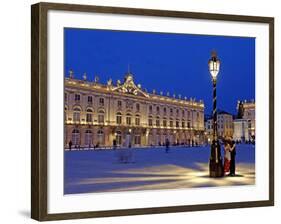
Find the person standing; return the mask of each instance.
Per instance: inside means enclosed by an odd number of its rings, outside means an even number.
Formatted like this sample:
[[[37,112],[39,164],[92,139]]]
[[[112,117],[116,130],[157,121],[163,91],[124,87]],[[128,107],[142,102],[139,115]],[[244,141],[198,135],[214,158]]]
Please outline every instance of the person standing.
[[[69,144],[69,149],[71,152],[72,145],[72,141],[70,139]]]
[[[230,143],[230,152],[231,156],[230,167],[230,172],[229,176],[235,176],[235,172],[236,166],[235,162],[236,152],[236,147],[235,143],[231,138]]]
[[[229,174],[230,170],[231,156],[231,154],[230,149],[231,149],[230,145],[228,141],[225,141],[224,146],[224,171],[225,175]]]
[[[170,143],[168,138],[167,137],[165,143],[166,147],[166,151],[165,149],[166,153],[168,153],[169,149],[169,147]]]

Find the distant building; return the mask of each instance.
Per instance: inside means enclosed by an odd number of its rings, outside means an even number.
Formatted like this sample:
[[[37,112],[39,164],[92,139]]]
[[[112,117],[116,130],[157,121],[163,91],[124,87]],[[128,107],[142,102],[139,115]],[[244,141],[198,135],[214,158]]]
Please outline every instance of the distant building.
[[[245,142],[243,141],[248,141],[250,140],[249,129],[249,123],[247,119],[235,119],[233,122],[234,127],[234,131],[233,138],[235,141],[240,141]]]
[[[168,93],[164,95],[161,91],[159,95],[155,91],[149,93],[139,85],[135,85],[133,75],[129,72],[126,74],[123,82],[118,81],[114,85],[111,79],[105,84],[99,83],[97,76],[93,82],[87,80],[85,73],[82,80],[75,79],[72,70],[69,77],[65,78],[65,141],[66,149],[71,139],[73,147],[87,147],[95,145],[102,146],[112,146],[114,140],[117,145],[126,147],[130,146],[134,147],[164,144],[167,138],[171,144],[202,144],[204,137],[204,102],[180,97],[172,96]]]
[[[225,111],[218,111],[217,116],[217,121],[218,127],[217,125],[218,131],[218,136],[219,138],[223,138],[232,137],[233,135],[233,115]],[[205,121],[205,136],[207,137],[207,141],[210,142],[212,141],[213,137],[213,121],[212,117],[207,117]]]
[[[248,101],[244,100],[246,101],[238,101],[237,106],[237,117],[234,121],[234,140],[241,141],[254,141],[255,139],[255,103],[252,99],[252,101]]]

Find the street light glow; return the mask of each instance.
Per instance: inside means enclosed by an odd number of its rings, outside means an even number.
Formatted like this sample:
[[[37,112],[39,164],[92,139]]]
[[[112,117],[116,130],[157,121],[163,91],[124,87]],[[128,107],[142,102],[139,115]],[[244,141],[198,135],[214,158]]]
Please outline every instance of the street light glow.
[[[209,68],[210,74],[211,74],[213,79],[216,80],[218,74],[220,69],[220,60],[219,60],[215,51],[213,51],[212,54],[212,56],[208,63],[209,64]]]

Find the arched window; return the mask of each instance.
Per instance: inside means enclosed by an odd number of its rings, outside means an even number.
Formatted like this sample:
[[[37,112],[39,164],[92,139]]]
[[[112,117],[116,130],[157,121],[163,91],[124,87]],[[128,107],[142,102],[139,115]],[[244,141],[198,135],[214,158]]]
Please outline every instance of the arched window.
[[[166,115],[167,111],[166,107],[163,108],[164,115]]]
[[[80,108],[76,107],[75,109],[74,107],[73,114],[73,121],[76,122],[80,122],[80,115],[81,111]]]
[[[93,139],[92,131],[90,130],[86,130],[85,133],[85,146],[91,146],[92,144],[92,137]]]
[[[122,125],[122,115],[119,111],[116,115],[116,123],[120,125],[121,123]]]
[[[91,109],[87,109],[86,112],[86,122],[92,122],[92,116],[93,110]]]
[[[98,145],[104,145],[104,133],[102,129],[98,130],[97,134],[98,138]]]
[[[98,115],[98,123],[102,123],[100,124],[104,123],[104,111],[103,110],[99,110]]]
[[[126,114],[126,123],[127,125],[131,125],[131,114]]]
[[[135,125],[139,126],[140,124],[140,115],[136,115],[135,118]]]
[[[73,129],[72,134],[72,144],[75,146],[79,146],[80,144],[80,133],[78,129]]]

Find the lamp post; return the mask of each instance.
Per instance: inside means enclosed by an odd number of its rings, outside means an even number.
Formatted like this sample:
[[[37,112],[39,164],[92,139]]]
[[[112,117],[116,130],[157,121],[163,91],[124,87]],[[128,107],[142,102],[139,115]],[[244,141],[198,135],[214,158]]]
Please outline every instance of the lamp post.
[[[213,138],[211,146],[211,152],[209,164],[209,173],[210,177],[222,177],[224,174],[221,156],[221,150],[220,145],[218,140],[217,127],[217,97],[216,90],[217,80],[217,76],[219,72],[220,66],[220,60],[219,60],[215,51],[213,51],[211,55],[211,58],[208,63],[209,69],[209,71],[212,77],[213,89],[213,114],[212,112],[213,118]]]

